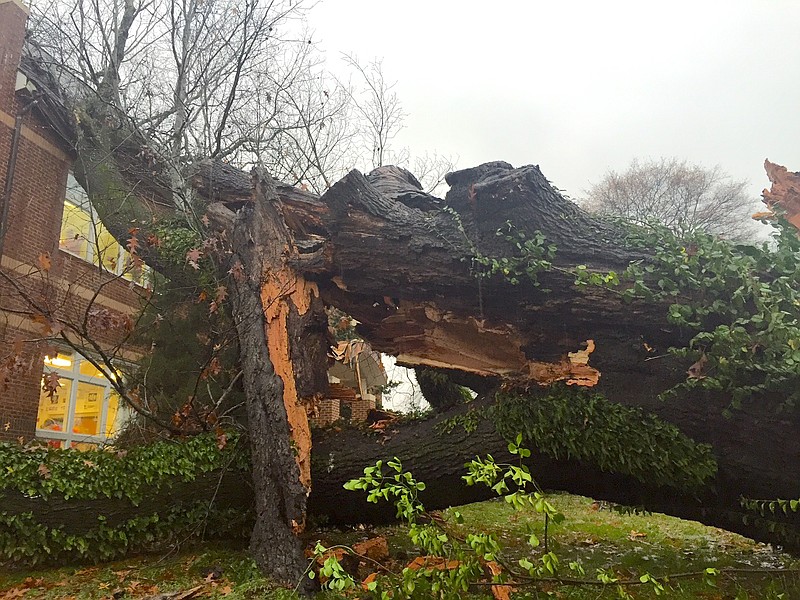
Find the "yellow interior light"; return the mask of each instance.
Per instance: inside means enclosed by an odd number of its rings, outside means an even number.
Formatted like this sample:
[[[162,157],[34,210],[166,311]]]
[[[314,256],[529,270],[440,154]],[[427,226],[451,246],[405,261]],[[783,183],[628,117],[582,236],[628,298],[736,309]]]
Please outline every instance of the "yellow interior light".
[[[72,366],[72,361],[68,359],[57,356],[53,358],[48,357],[50,356],[44,356],[44,363],[55,367],[66,368]]]

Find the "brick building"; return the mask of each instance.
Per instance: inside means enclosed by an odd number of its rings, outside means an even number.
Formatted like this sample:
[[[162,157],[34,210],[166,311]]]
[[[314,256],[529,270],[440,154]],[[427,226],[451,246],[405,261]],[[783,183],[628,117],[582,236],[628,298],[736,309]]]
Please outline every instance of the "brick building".
[[[122,337],[126,315],[137,313],[147,295],[145,274],[96,219],[82,189],[69,174],[74,157],[69,133],[63,125],[63,115],[54,114],[53,89],[41,89],[24,60],[27,8],[18,0],[0,0],[0,219],[0,381],[0,439],[48,438],[50,445],[64,447],[102,444],[117,431],[125,413],[108,378],[85,358],[93,354],[88,343],[70,331],[70,324],[86,324],[101,348],[112,348]],[[57,372],[59,387],[50,395],[42,391],[43,376]],[[140,356],[134,348],[114,349],[117,361],[134,361]],[[64,343],[62,332],[68,337],[74,347]]]
[[[113,348],[114,365],[130,364],[141,358],[141,350],[118,343],[125,332],[108,324],[123,323],[125,315],[137,315],[148,295],[145,269],[135,264],[95,216],[85,193],[70,174],[75,136],[66,108],[59,95],[61,84],[46,67],[49,59],[25,39],[28,10],[21,0],[0,0],[0,241],[0,440],[41,438],[58,447],[83,447],[101,445],[116,434],[126,414],[108,378],[117,376],[114,371],[100,372],[86,357],[97,357],[96,348],[70,330],[70,325],[85,323],[87,315],[99,316],[100,325],[93,327],[89,318],[89,339],[105,349]],[[324,425],[340,419],[363,421],[380,400],[380,389],[387,381],[377,353],[363,350],[364,342],[358,342],[356,352],[348,344],[329,375],[332,385],[329,397],[321,401],[315,421]],[[51,394],[42,390],[49,373],[57,373],[59,386]]]

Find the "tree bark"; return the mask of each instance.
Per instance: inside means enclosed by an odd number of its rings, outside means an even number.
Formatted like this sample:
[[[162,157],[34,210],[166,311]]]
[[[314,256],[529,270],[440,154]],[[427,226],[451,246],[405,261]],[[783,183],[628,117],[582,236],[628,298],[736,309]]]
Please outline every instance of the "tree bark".
[[[283,256],[289,240],[282,222],[274,206],[274,187],[268,176],[255,174],[254,201],[238,214],[233,229],[233,264],[240,262],[242,274],[234,278],[232,297],[232,312],[238,335],[248,418],[255,505],[255,523],[250,544],[251,551],[258,565],[280,582],[309,584],[302,576],[305,569],[305,559],[297,535],[305,527],[306,501],[310,485],[310,432],[305,409],[298,395],[290,348],[291,343],[308,341],[308,336],[290,337],[290,333],[304,333],[304,315],[311,301],[311,291],[305,289],[303,280],[287,269]],[[290,312],[293,316],[291,332],[288,326]]]

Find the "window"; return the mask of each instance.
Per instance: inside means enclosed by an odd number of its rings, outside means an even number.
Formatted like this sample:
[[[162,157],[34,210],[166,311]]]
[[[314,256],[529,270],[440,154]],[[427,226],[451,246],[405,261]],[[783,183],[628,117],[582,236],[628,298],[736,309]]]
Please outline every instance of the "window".
[[[59,249],[96,265],[102,265],[104,269],[116,275],[121,275],[126,279],[145,287],[149,285],[151,271],[145,265],[134,262],[128,251],[121,246],[96,216],[84,190],[70,173],[68,180],[59,243]]]
[[[37,421],[37,437],[48,439],[51,446],[66,448],[72,447],[82,449],[103,445],[116,435],[129,415],[129,411],[120,405],[119,396],[113,389],[110,382],[85,358],[74,351],[59,351],[55,357],[46,356],[44,360],[45,372],[56,372],[59,377],[59,388],[51,398],[46,391],[41,391]]]

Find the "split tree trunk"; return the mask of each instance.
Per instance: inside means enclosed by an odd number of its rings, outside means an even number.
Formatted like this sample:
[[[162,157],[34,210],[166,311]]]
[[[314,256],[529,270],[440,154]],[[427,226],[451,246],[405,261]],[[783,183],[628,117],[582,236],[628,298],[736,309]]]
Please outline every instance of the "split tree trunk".
[[[305,407],[299,394],[302,387],[319,383],[319,373],[314,364],[324,365],[313,352],[320,346],[319,328],[310,309],[316,296],[316,286],[307,283],[285,263],[292,245],[287,230],[275,206],[276,196],[271,178],[255,173],[253,201],[236,216],[232,234],[233,248],[232,266],[236,274],[231,296],[233,317],[237,330],[247,409],[255,506],[255,522],[250,544],[252,555],[261,568],[281,582],[311,587],[310,581],[302,577],[305,567],[305,559],[297,535],[305,529],[306,501],[311,485],[310,457],[311,435]],[[302,370],[296,371],[294,357]],[[295,343],[298,349],[292,354]]]

